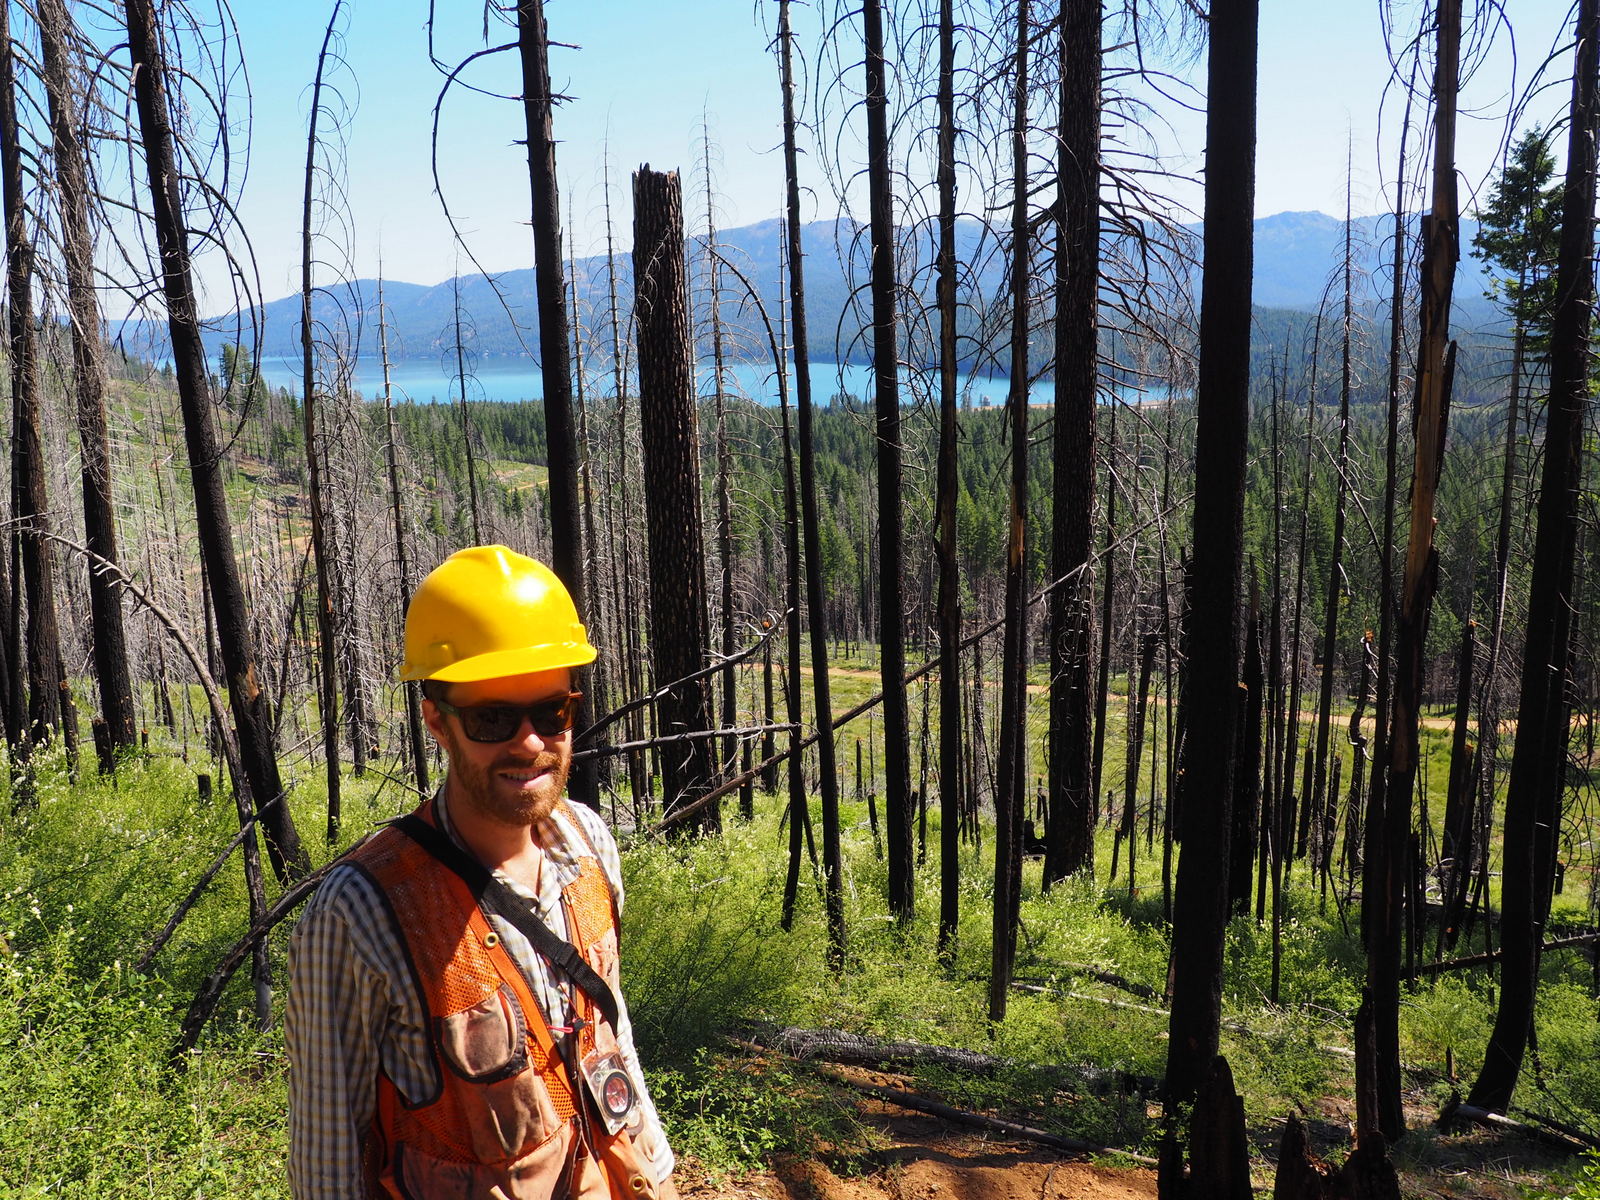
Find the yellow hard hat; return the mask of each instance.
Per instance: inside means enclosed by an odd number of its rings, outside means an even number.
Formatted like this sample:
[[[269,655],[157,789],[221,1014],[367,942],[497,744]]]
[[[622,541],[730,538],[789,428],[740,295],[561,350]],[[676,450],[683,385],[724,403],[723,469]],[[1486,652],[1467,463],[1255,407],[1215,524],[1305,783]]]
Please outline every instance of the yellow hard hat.
[[[405,659],[399,675],[402,680],[472,681],[588,664],[598,657],[579,618],[573,599],[558,577],[546,565],[500,545],[470,547],[451,555],[422,581],[411,598],[405,622]]]

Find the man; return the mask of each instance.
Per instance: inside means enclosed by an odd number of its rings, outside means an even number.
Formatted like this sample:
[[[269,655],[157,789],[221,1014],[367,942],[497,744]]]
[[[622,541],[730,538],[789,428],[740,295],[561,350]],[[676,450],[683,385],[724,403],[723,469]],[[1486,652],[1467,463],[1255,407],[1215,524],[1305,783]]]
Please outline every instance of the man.
[[[290,949],[291,990],[285,1023],[290,1072],[291,1186],[299,1200],[460,1197],[518,1200],[676,1200],[672,1157],[642,1075],[617,984],[617,924],[622,895],[616,844],[597,814],[563,799],[572,754],[571,731],[581,695],[572,690],[572,670],[596,659],[568,591],[546,566],[499,545],[455,553],[422,582],[407,608],[403,680],[422,680],[425,722],[449,761],[445,782],[433,798],[357,847],[329,873],[295,930]]]

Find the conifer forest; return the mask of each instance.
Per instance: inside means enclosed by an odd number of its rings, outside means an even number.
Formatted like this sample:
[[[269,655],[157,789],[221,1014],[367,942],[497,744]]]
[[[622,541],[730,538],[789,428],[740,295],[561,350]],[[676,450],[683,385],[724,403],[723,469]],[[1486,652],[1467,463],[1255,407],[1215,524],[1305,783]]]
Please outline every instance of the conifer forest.
[[[0,561],[0,1196],[288,1196],[282,1016],[289,931],[330,862],[438,787],[444,765],[398,668],[406,600],[424,574],[460,547],[498,542],[547,562],[570,588],[601,658],[585,672],[570,796],[601,811],[624,849],[623,981],[686,1196],[1311,1197],[1600,1196],[1600,464],[1593,407],[1600,0],[1577,0],[1549,27],[1496,0],[1373,0],[1348,19],[1381,26],[1389,59],[1373,216],[1334,214],[1328,261],[1290,267],[1307,304],[1266,303],[1267,253],[1257,221],[1259,0],[763,0],[727,11],[766,48],[771,148],[785,185],[761,223],[727,228],[710,128],[674,169],[616,164],[562,127],[591,97],[562,95],[568,44],[561,5],[522,0],[409,13],[438,112],[480,92],[518,164],[523,273],[479,270],[466,230],[458,275],[433,288],[357,272],[348,139],[362,118],[346,0],[323,0],[300,112],[249,111],[241,81],[255,48],[213,0],[8,0],[0,10],[0,151],[10,486]],[[264,295],[242,206],[255,124],[294,124],[297,291]],[[1457,159],[1458,123],[1484,119],[1485,73],[1514,47],[1516,80],[1488,80],[1502,147],[1480,179]],[[488,400],[475,376],[494,363],[526,363],[537,398]],[[440,394],[409,396],[390,376],[418,357],[439,366]],[[1176,170],[1166,140],[1187,119],[1204,153]],[[438,179],[443,209],[475,183]]]

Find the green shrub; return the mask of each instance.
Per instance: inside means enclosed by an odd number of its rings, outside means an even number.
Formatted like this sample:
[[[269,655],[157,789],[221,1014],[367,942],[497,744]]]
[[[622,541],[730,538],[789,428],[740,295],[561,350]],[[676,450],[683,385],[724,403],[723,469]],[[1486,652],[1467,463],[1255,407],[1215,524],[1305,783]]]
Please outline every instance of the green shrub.
[[[658,1067],[650,1071],[651,1089],[675,1152],[715,1174],[759,1170],[777,1153],[815,1154],[825,1146],[837,1153],[866,1136],[848,1108],[813,1078],[779,1063],[723,1055],[702,1049],[682,1066]]]
[[[101,928],[73,913],[47,928],[35,905],[13,901],[4,912],[9,941],[28,945],[28,952],[0,954],[0,1041],[9,1048],[0,1065],[0,1194],[23,1196],[265,1196],[286,1194],[283,1072],[275,1038],[234,1037],[212,1043],[193,1055],[182,1073],[169,1069],[167,1057],[174,1033],[173,998],[159,982],[134,974],[125,964],[97,962],[107,952]]]
[[[1407,1064],[1427,1070],[1441,1077],[1446,1074],[1447,1053],[1453,1061],[1457,1076],[1470,1078],[1481,1063],[1494,1015],[1486,996],[1466,979],[1441,974],[1419,990],[1403,995],[1400,1015],[1401,1057]]]
[[[1521,1105],[1594,1132],[1600,1129],[1600,1026],[1595,999],[1586,988],[1572,982],[1546,983],[1540,988],[1535,1019],[1538,1037],[1536,1065],[1531,1051],[1524,1064],[1516,1100]]]
[[[1559,1200],[1600,1200],[1600,1152],[1591,1151],[1574,1167],[1567,1182],[1553,1191],[1529,1192],[1530,1197],[1541,1196],[1559,1197]]]
[[[623,982],[641,1053],[647,1064],[684,1064],[718,1035],[750,1017],[784,1022],[790,1017],[803,979],[819,970],[822,952],[811,931],[784,933],[779,926],[782,876],[777,868],[761,869],[769,855],[757,830],[732,825],[722,838],[637,846],[628,852],[624,860]]]

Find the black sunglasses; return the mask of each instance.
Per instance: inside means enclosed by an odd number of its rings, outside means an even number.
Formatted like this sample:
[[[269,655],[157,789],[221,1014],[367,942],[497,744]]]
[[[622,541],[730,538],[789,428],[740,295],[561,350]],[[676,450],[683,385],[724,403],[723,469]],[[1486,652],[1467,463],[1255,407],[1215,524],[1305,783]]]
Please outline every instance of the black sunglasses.
[[[520,731],[525,716],[535,732],[546,739],[572,730],[583,693],[575,691],[526,705],[494,704],[457,706],[441,699],[434,702],[439,711],[458,717],[467,739],[481,743],[497,743],[509,740]]]

